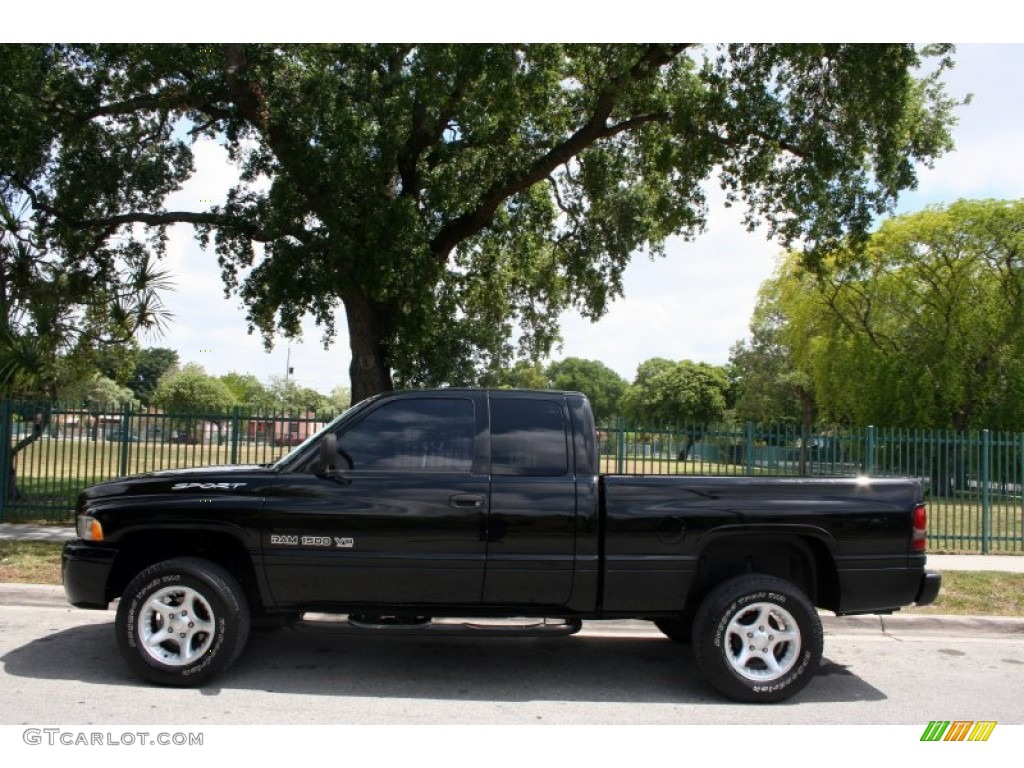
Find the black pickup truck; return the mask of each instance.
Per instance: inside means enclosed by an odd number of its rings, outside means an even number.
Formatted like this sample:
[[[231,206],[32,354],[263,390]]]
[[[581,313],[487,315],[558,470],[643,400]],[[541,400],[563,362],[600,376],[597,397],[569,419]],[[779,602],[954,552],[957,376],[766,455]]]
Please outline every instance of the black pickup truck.
[[[389,393],[358,404],[273,465],[164,471],[107,482],[87,489],[78,501],[78,537],[62,552],[66,598],[77,607],[103,609],[120,597],[115,622],[118,644],[129,665],[146,680],[168,685],[198,685],[230,666],[243,650],[251,627],[326,625],[356,631],[504,634],[572,634],[587,621],[632,618],[652,621],[669,639],[692,644],[696,663],[713,687],[736,701],[764,702],[785,700],[809,683],[822,657],[823,633],[816,607],[840,614],[883,613],[935,600],[941,576],[925,569],[926,510],[916,481],[600,475],[594,423],[587,399],[578,393],[448,389]]]

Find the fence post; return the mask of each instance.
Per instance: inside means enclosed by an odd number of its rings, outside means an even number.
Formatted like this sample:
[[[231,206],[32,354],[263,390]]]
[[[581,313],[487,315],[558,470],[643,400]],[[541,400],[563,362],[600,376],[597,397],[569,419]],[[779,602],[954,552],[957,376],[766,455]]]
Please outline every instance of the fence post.
[[[239,437],[240,425],[239,406],[235,405],[232,409],[231,426],[230,463],[233,465],[238,465],[238,457]]]
[[[869,476],[873,476],[875,471],[875,461],[876,439],[875,426],[869,425],[866,430],[866,446],[865,469],[865,475]]]
[[[121,444],[120,447],[120,462],[119,473],[121,477],[129,475],[129,457],[131,430],[131,407],[129,403],[125,403],[122,409],[122,415],[120,431]]]
[[[981,480],[982,484],[982,554],[988,554],[990,549],[990,538],[991,534],[990,527],[991,505],[990,493],[991,471],[991,432],[985,428],[982,432]]]
[[[754,464],[755,458],[754,443],[755,437],[754,424],[747,420],[744,427],[744,470],[746,475],[751,476],[754,474]]]
[[[624,474],[625,450],[625,420],[621,416],[618,422],[618,429],[616,437],[616,474]]]
[[[11,401],[7,398],[3,398],[0,402],[0,522],[4,521],[4,514],[7,502],[9,489],[11,460],[11,446],[12,408]]]

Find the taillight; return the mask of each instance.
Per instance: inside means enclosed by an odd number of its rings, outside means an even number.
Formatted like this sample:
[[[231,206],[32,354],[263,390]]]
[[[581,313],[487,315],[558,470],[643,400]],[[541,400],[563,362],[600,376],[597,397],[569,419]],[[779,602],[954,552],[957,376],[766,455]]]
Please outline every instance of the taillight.
[[[913,535],[912,536],[911,547],[912,551],[923,552],[926,550],[927,535],[927,512],[926,507],[923,503],[917,505],[913,511],[912,522]]]

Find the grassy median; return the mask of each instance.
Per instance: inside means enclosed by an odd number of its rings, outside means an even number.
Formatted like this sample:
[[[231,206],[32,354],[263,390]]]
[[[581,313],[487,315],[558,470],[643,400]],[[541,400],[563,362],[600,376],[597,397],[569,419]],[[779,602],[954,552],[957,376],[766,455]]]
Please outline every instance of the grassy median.
[[[943,586],[936,603],[930,606],[905,608],[905,613],[956,615],[1024,616],[1024,574],[991,572],[945,571],[943,575]],[[51,584],[61,584],[60,563],[61,543],[18,541],[0,541],[0,582]]]

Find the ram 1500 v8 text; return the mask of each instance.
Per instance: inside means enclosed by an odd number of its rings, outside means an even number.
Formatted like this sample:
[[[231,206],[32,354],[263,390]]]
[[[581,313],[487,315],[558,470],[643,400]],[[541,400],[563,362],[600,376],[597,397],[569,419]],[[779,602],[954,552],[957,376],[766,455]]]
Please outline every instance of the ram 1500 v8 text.
[[[822,659],[823,632],[817,608],[843,614],[892,612],[912,603],[929,604],[939,592],[940,575],[925,569],[926,514],[921,485],[913,480],[600,475],[595,427],[587,399],[578,393],[447,389],[386,393],[358,404],[273,465],[160,471],[106,482],[85,490],[78,501],[78,536],[63,549],[63,574],[67,599],[75,606],[104,610],[117,598],[116,638],[127,664],[148,681],[171,685],[201,685],[238,659],[252,626],[308,625],[307,612],[339,614],[333,625],[364,631],[572,634],[586,621],[631,618],[650,620],[673,641],[691,642],[697,667],[722,695],[745,702],[780,701],[808,684]]]

